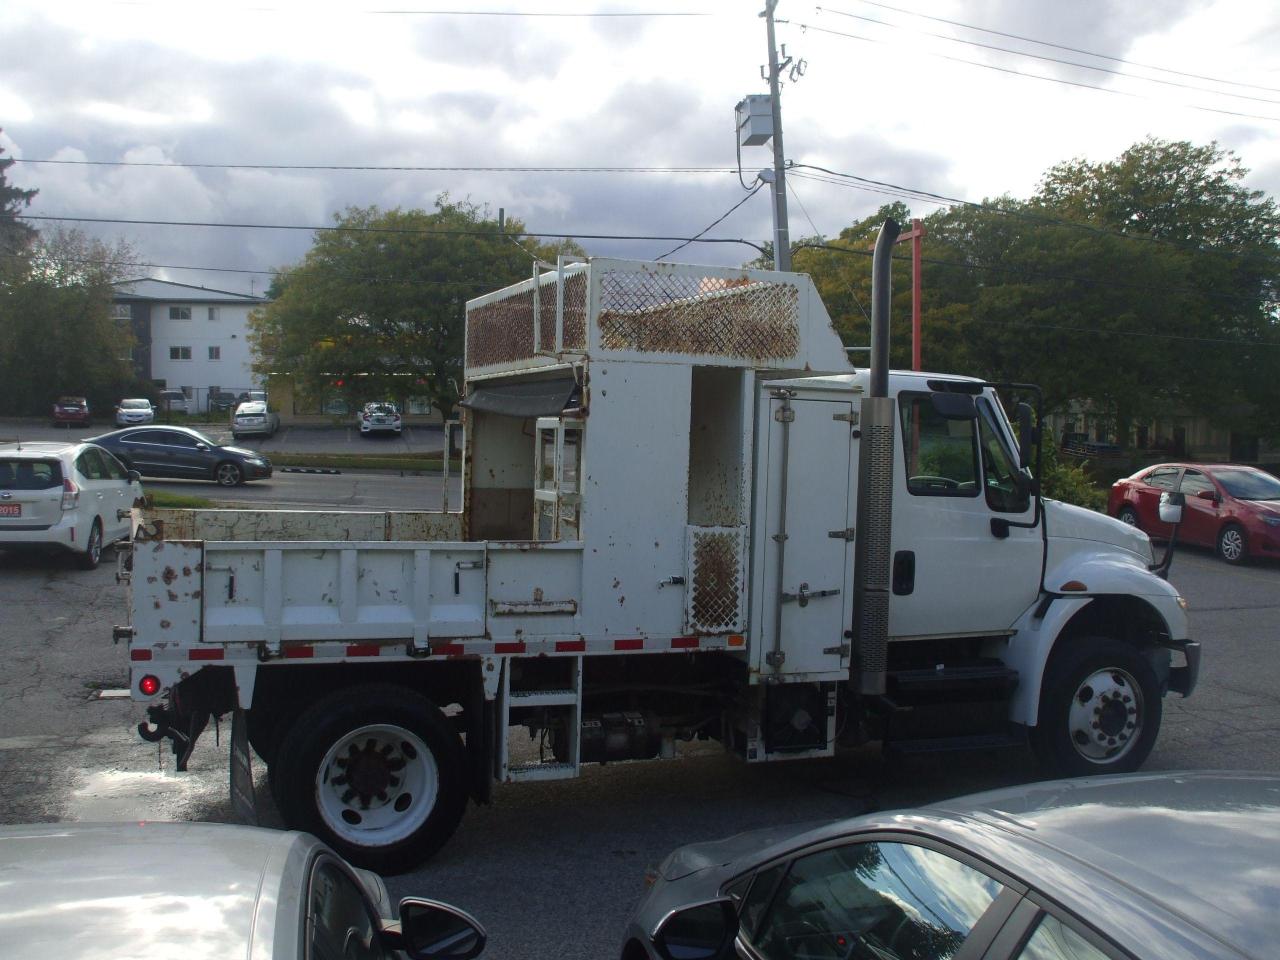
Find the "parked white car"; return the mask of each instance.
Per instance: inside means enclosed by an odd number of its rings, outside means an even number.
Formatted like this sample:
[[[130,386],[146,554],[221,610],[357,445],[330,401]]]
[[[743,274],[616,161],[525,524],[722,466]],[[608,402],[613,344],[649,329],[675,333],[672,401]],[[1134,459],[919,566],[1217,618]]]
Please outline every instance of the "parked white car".
[[[117,405],[115,411],[115,423],[119,426],[128,426],[155,422],[155,408],[149,399],[142,398],[127,398],[120,401]]]
[[[246,436],[273,436],[278,429],[279,421],[278,415],[263,401],[245,401],[238,405],[232,417],[232,436],[236,440]]]
[[[374,433],[393,433],[397,435],[401,434],[402,428],[402,419],[401,414],[396,404],[389,402],[372,402],[364,405],[357,417],[357,422],[362,436]]]
[[[115,457],[95,443],[24,442],[0,444],[0,550],[36,549],[70,551],[84,570],[96,568],[105,545],[130,537],[130,508],[143,494],[138,473],[126,470]]]

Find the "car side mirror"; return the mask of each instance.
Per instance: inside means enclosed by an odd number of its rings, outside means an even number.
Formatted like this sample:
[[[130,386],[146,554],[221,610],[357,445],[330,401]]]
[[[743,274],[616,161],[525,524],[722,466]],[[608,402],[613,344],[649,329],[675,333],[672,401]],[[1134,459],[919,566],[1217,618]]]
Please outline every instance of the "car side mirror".
[[[1016,408],[1016,414],[1018,425],[1019,467],[1024,470],[1030,467],[1032,463],[1032,455],[1036,442],[1036,428],[1033,422],[1033,411],[1029,404],[1020,401]]]
[[[1185,502],[1184,494],[1177,491],[1166,491],[1161,493],[1158,508],[1159,518],[1162,523],[1176,526],[1181,523],[1183,506]]]
[[[141,480],[141,474],[136,470],[132,470],[127,471],[127,480],[130,482],[137,482]]]
[[[725,960],[733,955],[733,943],[739,928],[736,906],[729,898],[718,898],[714,900],[676,910],[664,917],[654,932],[653,945],[664,960]]]
[[[1197,498],[1207,500],[1216,503],[1218,502],[1219,498],[1215,490],[1200,490],[1195,495]]]
[[[196,447],[201,450],[205,450],[206,451],[210,449],[208,445],[202,442],[197,442]]]
[[[470,960],[482,953],[487,941],[487,935],[480,923],[464,911],[445,903],[419,898],[406,898],[400,901],[399,910],[400,919],[399,942],[394,946],[414,960]]]

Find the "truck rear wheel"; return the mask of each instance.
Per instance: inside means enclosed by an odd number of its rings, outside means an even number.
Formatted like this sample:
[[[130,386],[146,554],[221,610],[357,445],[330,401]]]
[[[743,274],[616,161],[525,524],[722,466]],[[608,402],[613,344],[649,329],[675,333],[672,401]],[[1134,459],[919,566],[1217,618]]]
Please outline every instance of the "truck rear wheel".
[[[280,743],[274,759],[273,782],[286,825],[318,835],[354,864],[383,873],[398,873],[414,867],[436,852],[454,832],[464,811],[467,794],[463,746],[451,723],[434,704],[409,689],[389,684],[369,684],[333,693],[301,714]]]
[[[1041,762],[1061,777],[1130,772],[1139,768],[1153,749],[1162,717],[1161,687],[1151,663],[1131,645],[1105,637],[1089,636],[1063,640],[1064,646],[1053,654],[1045,672],[1037,726],[1032,731],[1032,744]]]

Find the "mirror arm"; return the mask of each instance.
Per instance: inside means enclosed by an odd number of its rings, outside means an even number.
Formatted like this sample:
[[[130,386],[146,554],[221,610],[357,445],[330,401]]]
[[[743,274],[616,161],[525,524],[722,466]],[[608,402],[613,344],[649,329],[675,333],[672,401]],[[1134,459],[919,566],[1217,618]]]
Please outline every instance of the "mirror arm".
[[[405,951],[405,943],[400,921],[380,921],[379,938],[381,942],[387,950],[401,952]]]

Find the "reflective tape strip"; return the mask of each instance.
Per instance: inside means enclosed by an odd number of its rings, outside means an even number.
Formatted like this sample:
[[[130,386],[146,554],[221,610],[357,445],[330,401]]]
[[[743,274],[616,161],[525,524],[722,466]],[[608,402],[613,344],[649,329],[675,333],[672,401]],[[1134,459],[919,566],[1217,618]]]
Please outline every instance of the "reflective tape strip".
[[[152,651],[149,649],[134,649],[130,651],[130,657],[131,661],[150,661],[152,658]]]
[[[220,648],[200,648],[188,650],[188,655],[189,659],[195,661],[208,661],[223,660],[226,652]]]

